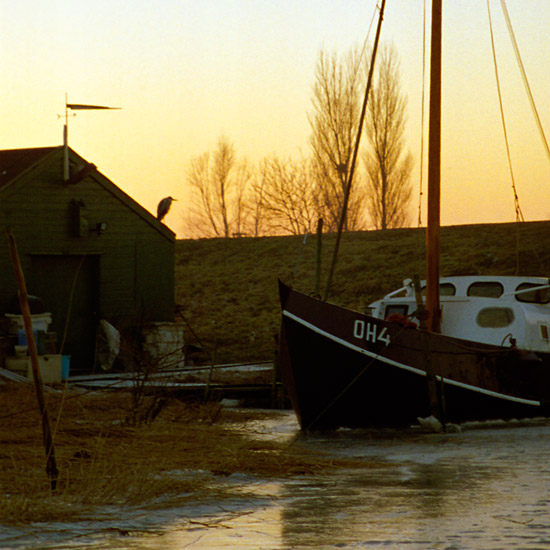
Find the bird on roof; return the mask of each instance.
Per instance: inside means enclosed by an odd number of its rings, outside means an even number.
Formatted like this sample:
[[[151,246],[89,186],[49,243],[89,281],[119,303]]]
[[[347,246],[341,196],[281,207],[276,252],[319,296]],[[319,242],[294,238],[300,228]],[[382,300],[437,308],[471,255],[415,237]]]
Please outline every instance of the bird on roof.
[[[164,220],[163,219],[167,214],[170,209],[172,201],[176,201],[178,200],[170,196],[167,197],[162,199],[159,203],[157,207],[157,219],[160,221]]]

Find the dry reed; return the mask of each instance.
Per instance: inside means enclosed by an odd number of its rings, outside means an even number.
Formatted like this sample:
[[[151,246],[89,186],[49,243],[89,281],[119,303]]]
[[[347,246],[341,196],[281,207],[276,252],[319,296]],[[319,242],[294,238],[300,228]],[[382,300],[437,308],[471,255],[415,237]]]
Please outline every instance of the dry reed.
[[[280,477],[318,472],[322,469],[348,465],[333,462],[291,446],[251,439],[244,430],[235,429],[235,415],[242,420],[240,413],[219,409],[217,404],[205,405],[186,403],[173,399],[152,423],[136,426],[125,423],[132,397],[126,392],[107,392],[85,393],[72,391],[49,394],[47,405],[56,427],[54,441],[60,474],[57,492],[52,496],[46,474],[39,415],[32,387],[11,384],[0,384],[0,399],[3,404],[0,422],[0,517],[4,523],[77,519],[94,512],[95,507],[109,505],[149,505],[162,506],[183,500],[222,497],[212,480],[217,476],[241,472],[264,477]]]

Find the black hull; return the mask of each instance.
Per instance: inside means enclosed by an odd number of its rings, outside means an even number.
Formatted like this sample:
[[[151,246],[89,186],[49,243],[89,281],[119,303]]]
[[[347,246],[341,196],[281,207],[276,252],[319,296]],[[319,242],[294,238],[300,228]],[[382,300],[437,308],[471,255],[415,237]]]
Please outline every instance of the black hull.
[[[540,354],[536,359],[513,349],[475,343],[423,332],[363,315],[297,292],[280,283],[281,304],[283,309],[278,366],[283,383],[303,429],[333,429],[339,427],[401,427],[416,423],[418,417],[426,417],[435,413],[446,421],[455,423],[473,420],[524,418],[547,416],[550,393],[550,356]],[[431,402],[426,369],[428,356],[436,380]]]

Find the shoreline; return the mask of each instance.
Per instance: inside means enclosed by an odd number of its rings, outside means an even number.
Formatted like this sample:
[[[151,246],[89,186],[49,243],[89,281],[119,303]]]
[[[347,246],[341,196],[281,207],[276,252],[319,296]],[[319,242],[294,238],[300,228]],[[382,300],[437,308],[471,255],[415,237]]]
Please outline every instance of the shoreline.
[[[59,471],[58,490],[52,494],[45,470],[45,459],[38,408],[32,387],[10,382],[0,385],[0,398],[4,404],[4,414],[0,414],[0,467],[4,474],[0,481],[0,524],[9,525],[57,521],[78,520],[105,506],[163,507],[209,497],[221,500],[235,495],[229,488],[212,482],[213,476],[222,479],[236,473],[267,479],[276,479],[307,475],[350,467],[374,467],[363,461],[337,460],[307,451],[291,443],[258,436],[250,426],[256,421],[288,414],[288,412],[223,408],[220,403],[184,402],[166,395],[161,409],[151,421],[140,421],[140,414],[150,406],[152,397],[145,397],[137,404],[131,391],[78,391],[70,388],[48,393],[46,398],[53,434],[55,454]]]

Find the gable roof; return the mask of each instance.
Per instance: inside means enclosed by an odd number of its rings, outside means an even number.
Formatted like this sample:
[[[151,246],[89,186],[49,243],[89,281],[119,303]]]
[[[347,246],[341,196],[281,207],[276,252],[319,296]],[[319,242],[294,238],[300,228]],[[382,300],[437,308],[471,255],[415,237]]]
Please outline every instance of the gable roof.
[[[41,160],[44,156],[54,151],[58,147],[42,147],[40,148],[14,149],[10,150],[0,150],[0,188],[15,179],[21,174]]]
[[[63,146],[5,150],[0,150],[0,190],[26,172],[37,165],[49,155],[56,151],[62,154]],[[96,169],[94,165],[89,163],[69,147],[69,159],[75,161],[81,168],[93,167],[93,179],[117,198],[171,241],[175,240],[175,233],[131,197],[109,179]],[[76,178],[75,183],[80,180]]]

